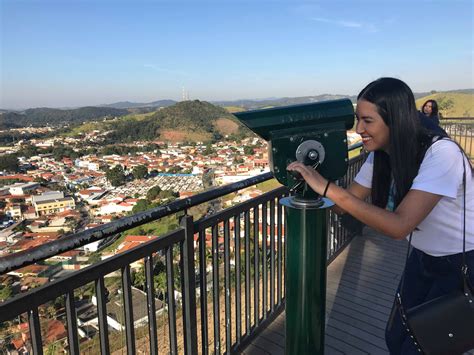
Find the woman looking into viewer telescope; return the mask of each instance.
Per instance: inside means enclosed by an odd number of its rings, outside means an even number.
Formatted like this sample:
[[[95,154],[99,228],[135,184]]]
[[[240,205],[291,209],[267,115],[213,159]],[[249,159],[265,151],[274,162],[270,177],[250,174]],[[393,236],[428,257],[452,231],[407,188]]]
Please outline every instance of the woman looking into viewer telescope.
[[[412,232],[412,251],[405,267],[405,279],[403,287],[403,306],[407,309],[448,293],[458,288],[461,281],[461,269],[463,244],[462,215],[464,206],[463,183],[463,158],[466,171],[466,255],[470,281],[474,285],[474,182],[470,162],[458,144],[448,139],[436,139],[435,134],[421,127],[412,91],[403,81],[392,78],[381,78],[366,86],[358,96],[356,112],[357,121],[356,130],[361,136],[365,149],[370,153],[351,186],[346,190],[330,182],[310,167],[298,162],[289,163],[287,170],[299,172],[315,193],[326,196],[336,204],[335,210],[339,213],[348,213],[365,224],[396,240],[403,240]],[[391,354],[414,354],[418,352],[401,321],[398,312],[393,311],[386,330],[386,342]],[[370,195],[372,203],[364,202]]]

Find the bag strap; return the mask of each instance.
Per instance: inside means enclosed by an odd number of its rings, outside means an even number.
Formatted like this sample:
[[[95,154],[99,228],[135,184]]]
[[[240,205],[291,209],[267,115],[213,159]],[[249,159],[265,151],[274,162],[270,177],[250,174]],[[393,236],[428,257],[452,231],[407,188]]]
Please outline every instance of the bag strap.
[[[466,174],[465,157],[461,150],[463,166],[463,179],[462,177],[463,190],[463,244],[462,261],[461,272],[463,280],[463,288],[465,294],[469,291],[468,268],[466,257],[465,244],[466,246]],[[405,270],[402,275],[400,283],[400,287],[396,297],[399,304],[401,307],[401,299],[405,277]],[[407,249],[405,264],[406,265],[410,254],[412,237],[413,232],[411,232],[409,238],[409,243]]]
[[[466,172],[465,159],[464,154],[462,158],[463,164],[463,200],[464,204],[463,209],[463,254],[462,256],[463,260],[462,271],[463,279],[464,293],[468,292],[469,287],[468,287],[470,283],[468,277],[468,267],[466,259],[466,249],[465,251],[466,245]]]

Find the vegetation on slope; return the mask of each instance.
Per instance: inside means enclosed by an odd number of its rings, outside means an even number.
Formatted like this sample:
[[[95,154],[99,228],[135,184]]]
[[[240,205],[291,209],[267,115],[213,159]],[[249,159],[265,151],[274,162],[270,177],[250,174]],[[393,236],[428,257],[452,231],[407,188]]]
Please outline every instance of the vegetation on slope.
[[[195,100],[181,102],[169,107],[161,109],[151,114],[137,118],[133,116],[128,116],[113,122],[107,123],[107,130],[113,130],[108,136],[108,142],[131,142],[139,140],[154,140],[158,139],[172,141],[205,141],[222,139],[224,135],[232,134],[236,134],[242,137],[249,134],[245,129],[238,124],[236,118],[224,109],[203,101]]]
[[[29,109],[22,112],[11,112],[0,114],[0,126],[5,126],[7,127],[12,125],[21,127],[32,126],[36,127],[49,125],[54,126],[58,126],[71,123],[81,123],[87,121],[92,121],[109,117],[116,117],[123,116],[129,113],[129,111],[124,109],[120,109],[100,107],[81,107],[83,108],[63,110],[62,109],[40,108]]]

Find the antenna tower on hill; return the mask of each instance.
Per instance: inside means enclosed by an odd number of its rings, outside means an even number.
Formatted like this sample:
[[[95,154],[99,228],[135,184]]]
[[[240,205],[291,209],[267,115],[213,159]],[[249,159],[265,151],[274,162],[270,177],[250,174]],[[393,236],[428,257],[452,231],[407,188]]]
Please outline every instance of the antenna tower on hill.
[[[182,101],[188,101],[189,99],[189,92],[185,90],[185,89],[184,85],[182,88]]]

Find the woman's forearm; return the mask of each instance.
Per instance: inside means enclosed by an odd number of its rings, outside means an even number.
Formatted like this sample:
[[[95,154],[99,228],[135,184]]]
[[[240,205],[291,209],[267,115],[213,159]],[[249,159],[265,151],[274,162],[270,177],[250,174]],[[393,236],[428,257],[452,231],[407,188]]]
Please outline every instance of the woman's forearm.
[[[337,206],[365,224],[390,237],[396,239],[402,239],[407,235],[421,223],[437,204],[442,196],[424,191],[416,190],[411,190],[407,193],[394,212],[391,212],[379,207],[370,204],[364,201],[365,197],[369,194],[370,190],[356,185],[348,191],[332,183],[326,188],[328,180],[323,177],[315,170],[299,162],[293,162],[286,167],[290,171],[295,171],[299,172],[314,191],[331,199]],[[357,192],[354,194],[350,191]]]
[[[394,212],[391,212],[370,204],[356,197],[346,190],[334,184],[331,184],[327,192],[326,196],[336,204],[336,214],[338,209],[348,213],[365,224],[394,239],[400,240],[404,238],[410,231],[407,227],[403,217]]]

